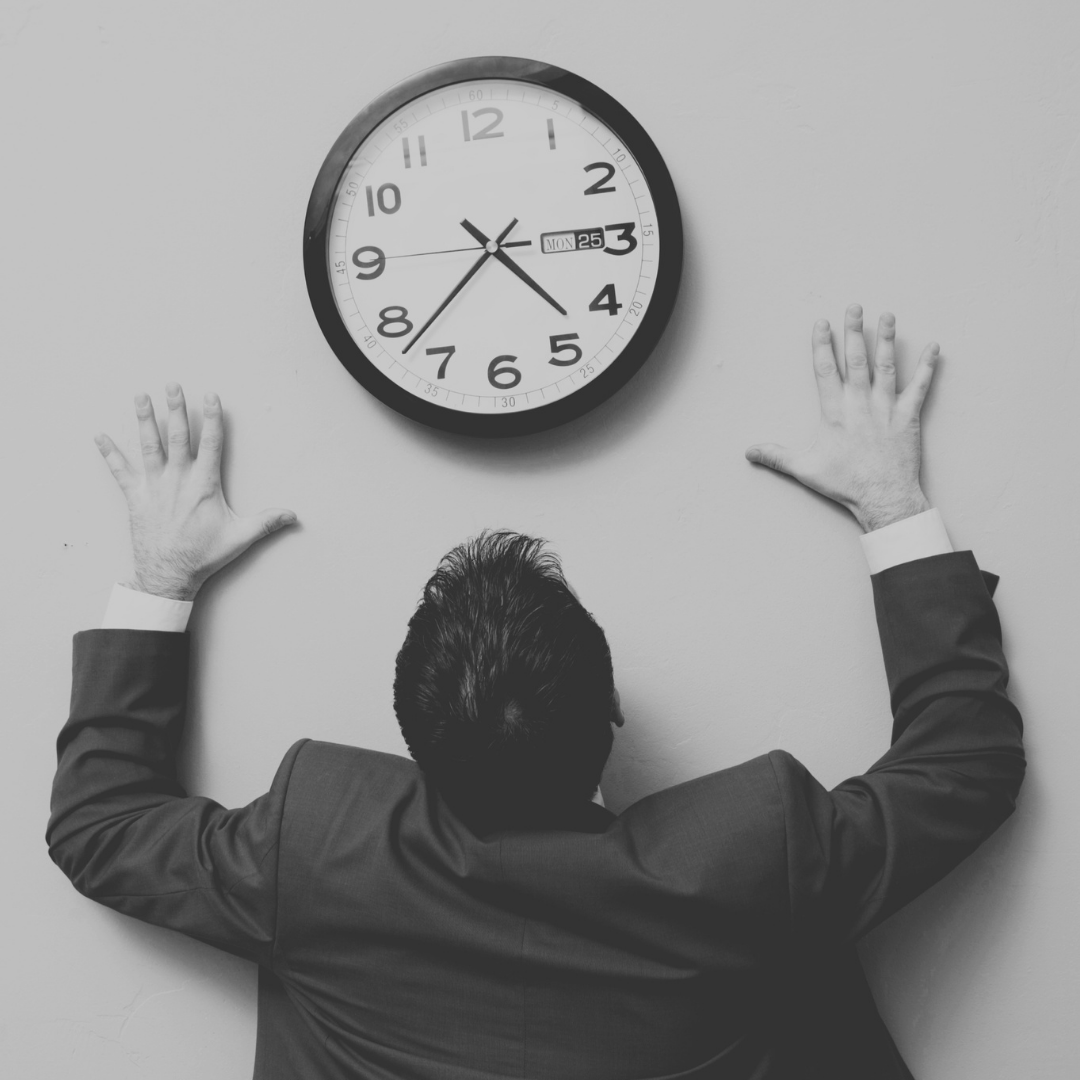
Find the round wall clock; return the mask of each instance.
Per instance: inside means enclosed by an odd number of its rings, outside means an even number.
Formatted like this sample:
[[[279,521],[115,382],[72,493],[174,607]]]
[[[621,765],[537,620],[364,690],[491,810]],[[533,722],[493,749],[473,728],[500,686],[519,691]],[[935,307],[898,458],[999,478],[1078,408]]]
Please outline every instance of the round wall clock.
[[[308,293],[322,331],[342,364],[370,393],[408,417],[441,429],[473,435],[510,436],[546,429],[581,415],[624,385],[653,351],[674,306],[681,273],[683,243],[680,210],[669,172],[651,139],[625,108],[593,84],[558,67],[519,58],[479,57],[445,64],[422,72],[389,90],[359,113],[336,141],[319,173],[308,206],[303,248]]]

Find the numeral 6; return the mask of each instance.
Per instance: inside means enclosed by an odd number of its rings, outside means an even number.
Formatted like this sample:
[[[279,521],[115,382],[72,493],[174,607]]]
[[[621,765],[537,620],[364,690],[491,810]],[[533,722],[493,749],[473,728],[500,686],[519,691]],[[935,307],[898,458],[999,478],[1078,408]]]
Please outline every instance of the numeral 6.
[[[501,355],[494,358],[489,365],[487,374],[489,382],[494,387],[505,390],[511,389],[517,386],[521,380],[521,374],[519,370],[511,366],[519,358],[511,355]]]

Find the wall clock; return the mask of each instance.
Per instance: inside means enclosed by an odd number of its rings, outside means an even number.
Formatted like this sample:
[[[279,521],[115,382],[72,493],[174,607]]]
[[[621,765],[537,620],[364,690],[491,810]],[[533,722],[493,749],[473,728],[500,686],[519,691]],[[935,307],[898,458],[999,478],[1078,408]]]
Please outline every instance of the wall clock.
[[[440,429],[473,435],[510,436],[546,429],[583,414],[617,391],[650,356],[672,312],[680,280],[683,244],[680,209],[670,175],[654,143],[624,107],[593,84],[558,67],[519,58],[479,57],[438,65],[402,82],[360,111],[337,140],[318,174],[308,205],[303,259],[309,295],[321,329],[341,363],[368,391],[404,415]]]

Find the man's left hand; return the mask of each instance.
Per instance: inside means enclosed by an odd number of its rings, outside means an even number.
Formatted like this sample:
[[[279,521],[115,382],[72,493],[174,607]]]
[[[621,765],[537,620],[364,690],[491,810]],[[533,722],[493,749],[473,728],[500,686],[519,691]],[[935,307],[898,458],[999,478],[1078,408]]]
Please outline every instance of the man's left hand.
[[[828,321],[820,320],[813,329],[812,352],[820,399],[820,421],[817,435],[808,448],[796,451],[771,443],[754,445],[745,452],[748,459],[790,476],[849,509],[867,533],[931,508],[920,484],[921,452],[920,413],[938,362],[939,350],[935,342],[927,346],[907,387],[897,394],[895,354],[896,319],[887,312],[879,320],[877,348],[871,363],[863,336],[863,310],[858,304],[849,306],[845,318],[843,362],[837,362]]]
[[[167,450],[163,447],[150,397],[139,393],[135,399],[144,469],[141,474],[132,469],[127,459],[107,435],[97,435],[96,442],[128,502],[134,560],[134,577],[130,587],[159,596],[190,601],[207,578],[240,555],[256,541],[298,520],[292,510],[270,509],[249,517],[239,517],[227,504],[222,489],[220,472],[224,433],[222,406],[216,394],[206,394],[203,409],[203,426],[197,456],[192,452],[186,403],[181,387],[173,382],[166,389],[168,411]]]

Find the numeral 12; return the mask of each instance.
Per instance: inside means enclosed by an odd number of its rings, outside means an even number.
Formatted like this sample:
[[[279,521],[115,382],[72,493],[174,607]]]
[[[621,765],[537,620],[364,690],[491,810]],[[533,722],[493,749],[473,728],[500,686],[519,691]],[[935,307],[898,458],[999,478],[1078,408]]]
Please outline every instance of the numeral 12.
[[[485,107],[472,112],[473,118],[480,118],[484,115],[494,117],[488,125],[475,133],[471,133],[468,109],[461,112],[464,142],[503,137],[505,132],[493,130],[503,121],[503,114],[500,109],[493,107]]]

